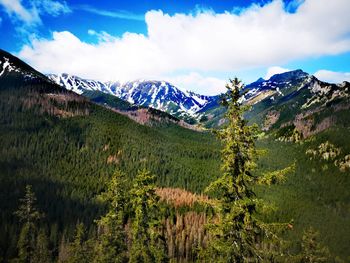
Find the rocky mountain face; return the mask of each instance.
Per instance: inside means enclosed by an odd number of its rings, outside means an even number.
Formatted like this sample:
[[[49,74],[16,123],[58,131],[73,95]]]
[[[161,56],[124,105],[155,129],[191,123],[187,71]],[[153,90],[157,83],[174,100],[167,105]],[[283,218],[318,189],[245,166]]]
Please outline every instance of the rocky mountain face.
[[[80,78],[64,75],[64,78],[56,78],[52,75],[48,77],[42,74],[11,54],[4,51],[0,50],[0,89],[5,89],[9,91],[14,90],[18,87],[21,90],[23,86],[32,87],[23,91],[23,98],[21,99],[25,107],[29,109],[34,107],[39,108],[40,113],[46,113],[63,118],[79,115],[88,115],[88,110],[85,104],[89,104],[89,101],[99,104],[119,114],[124,115],[141,124],[150,126],[155,125],[172,123],[193,130],[198,130],[198,127],[194,126],[179,119],[168,113],[149,107],[145,106],[138,100],[139,103],[131,103],[126,100],[121,99],[114,95],[109,95],[117,90],[118,83],[104,83],[96,81],[88,81]],[[133,100],[132,91],[126,92],[134,87],[127,83],[122,90],[123,98]],[[167,96],[172,96],[176,98],[177,94],[173,94],[178,91],[175,87],[174,90],[168,92]],[[161,89],[158,96],[166,96]],[[74,109],[78,103],[83,109]],[[185,104],[189,106],[193,103],[184,100]],[[118,88],[119,96],[122,89]],[[146,86],[147,82],[142,84]],[[147,97],[147,94],[142,95]]]
[[[347,81],[340,84],[332,84],[321,81],[315,77],[300,70],[298,70],[272,76],[268,81],[259,81],[246,86],[246,93],[242,100],[253,106],[251,111],[247,113],[247,117],[253,122],[257,122],[264,131],[277,130],[277,135],[281,140],[296,141],[307,138],[313,135],[321,132],[333,126],[346,124],[348,120],[344,117],[350,106],[350,85]]]
[[[350,85],[347,81],[340,84],[332,84],[321,81],[315,77],[301,70],[296,70],[279,74],[272,76],[269,80],[259,79],[257,81],[245,86],[242,92],[241,102],[251,105],[251,109],[246,115],[248,119],[252,122],[258,123],[263,130],[267,130],[280,128],[292,125],[296,127],[301,136],[307,137],[315,133],[326,129],[334,124],[335,116],[338,111],[349,108]],[[201,112],[204,126],[213,127],[219,126],[225,123],[224,114],[226,110],[217,103]],[[311,120],[318,118],[319,123]]]
[[[65,74],[54,75],[52,74],[48,76],[51,80],[60,85],[79,94],[83,94],[84,91],[100,91],[112,95],[136,105],[149,107],[160,110],[184,119],[197,117],[199,112],[206,106],[216,100],[216,96],[207,96],[201,95],[191,92],[183,91],[166,81],[158,81],[140,80],[123,83],[117,82],[102,82],[91,80],[87,80],[71,75],[63,73]]]
[[[84,96],[95,102],[117,111],[141,123],[151,120],[158,120],[162,118],[192,128],[196,127],[187,124],[197,124],[209,128],[225,124],[225,109],[219,105],[219,96],[209,96],[199,95],[195,93],[182,91],[170,83],[163,81],[150,81],[142,80],[123,83],[115,82],[103,82],[84,79],[66,74],[45,76],[28,65],[5,51],[1,51],[0,58],[0,84],[5,87],[7,82],[11,82],[11,86],[18,81],[28,81],[32,83],[42,83],[59,84],[59,86]],[[324,130],[341,121],[338,113],[349,109],[350,85],[347,81],[340,84],[332,84],[321,81],[300,69],[275,75],[267,80],[261,78],[245,87],[242,93],[241,101],[252,106],[251,110],[246,114],[250,121],[258,123],[263,130],[267,131],[273,129],[284,129],[288,134],[287,138],[307,137]],[[91,92],[110,95],[109,100],[96,101],[87,93]],[[114,98],[118,98],[129,105],[127,110],[120,108],[121,103],[112,102]],[[152,108],[160,111],[145,110],[145,108]]]
[[[98,91],[115,96],[134,105],[149,107],[166,112],[191,124],[201,124],[206,127],[220,126],[225,122],[224,117],[225,110],[220,106],[219,100],[219,96],[207,96],[201,95],[191,92],[186,92],[182,91],[170,83],[163,81],[151,81],[141,80],[123,83],[102,82],[91,80],[87,80],[74,76],[66,74],[48,76],[51,80],[60,85],[79,94],[83,94],[86,91]],[[345,82],[341,84],[331,84],[320,81],[315,77],[299,69],[292,71],[274,75],[270,79],[266,80],[261,78],[250,84],[246,85],[242,93],[242,103],[246,103],[253,106],[253,113],[262,117],[259,113],[264,112],[267,108],[276,107],[293,102],[299,113],[305,110],[320,106],[349,96],[349,83]],[[276,114],[272,114],[270,109],[269,113],[263,119],[268,119],[273,115],[276,120]],[[263,125],[262,129],[272,126],[269,119],[266,127]],[[251,114],[247,114],[254,118]]]
[[[348,89],[349,83],[345,82],[341,84],[330,84],[319,80],[315,77],[301,70],[296,70],[288,72],[274,75],[268,80],[261,79],[246,86],[243,92],[242,100],[252,105],[256,104],[267,98],[278,103],[286,102],[292,99],[300,99],[300,95],[306,99],[305,103],[300,108],[307,108],[314,104],[329,102],[336,99],[336,98],[348,96]]]
[[[185,128],[198,131],[202,129],[196,125],[192,125],[170,114],[150,107],[140,106],[132,104],[113,95],[108,94],[100,91],[84,91],[83,96],[88,98],[91,101],[102,106],[122,115],[124,115],[137,122],[141,124],[150,126],[157,125],[160,123],[167,124],[171,123],[176,124]]]
[[[51,83],[51,81],[44,75],[37,71],[27,64],[21,60],[16,57],[5,51],[0,49],[0,82],[2,86],[4,86],[9,83],[15,84],[17,82],[28,82],[35,83],[44,82]]]

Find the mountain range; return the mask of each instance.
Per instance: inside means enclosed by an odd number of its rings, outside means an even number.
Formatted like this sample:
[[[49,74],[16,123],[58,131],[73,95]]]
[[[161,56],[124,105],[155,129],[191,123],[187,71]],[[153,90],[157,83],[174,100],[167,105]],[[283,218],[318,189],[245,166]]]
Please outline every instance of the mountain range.
[[[129,82],[122,84],[119,82],[101,82],[92,80],[88,80],[64,73],[59,75],[49,74],[48,78],[67,89],[83,95],[88,91],[98,91],[115,96],[134,105],[149,107],[163,111],[182,119],[192,124],[204,122],[204,126],[216,126],[223,122],[223,111],[219,110],[220,106],[220,96],[206,96],[187,91],[183,91],[168,82],[162,81],[154,81],[140,80]],[[246,85],[243,91],[241,100],[253,106],[263,101],[268,102],[272,105],[292,100],[296,101],[296,97],[304,102],[300,105],[300,110],[309,108],[313,105],[321,105],[349,95],[349,83],[345,82],[338,84],[332,84],[321,81],[315,77],[299,69],[279,74],[273,75],[270,79],[266,80],[260,78],[256,82]]]
[[[136,105],[150,107],[166,112],[174,116],[185,118],[196,117],[198,112],[217,99],[217,97],[201,95],[188,91],[183,91],[166,81],[150,80],[139,80],[128,82],[122,84],[119,82],[103,82],[92,80],[88,80],[75,76],[64,73],[62,74],[49,74],[48,78],[60,85],[79,94],[82,94],[87,91],[100,91],[112,95]]]
[[[150,118],[143,115],[147,112],[153,116],[162,112],[167,113],[167,119],[190,128],[199,124],[203,127],[209,128],[222,125],[225,121],[224,115],[225,110],[220,104],[220,95],[212,96],[200,95],[190,91],[183,91],[166,81],[146,80],[140,80],[123,83],[117,82],[104,82],[83,79],[79,77],[67,74],[50,74],[45,76],[11,55],[3,52],[0,67],[0,76],[9,76],[13,73],[21,73],[24,81],[51,82],[85,97],[95,102],[116,110],[120,113],[127,115],[135,120],[143,122]],[[318,114],[336,103],[340,108],[349,107],[340,102],[350,97],[350,83],[345,81],[339,84],[333,84],[320,81],[316,77],[299,69],[274,75],[267,80],[261,78],[254,82],[245,86],[242,92],[241,101],[253,107],[246,115],[259,124],[263,130],[268,129],[277,123],[281,127],[291,123],[304,122],[300,119],[310,118],[310,114]]]
[[[104,209],[97,198],[117,168],[126,173],[128,179],[132,179],[139,170],[145,168],[157,177],[157,186],[202,193],[212,180],[220,174],[220,157],[221,145],[207,129],[225,124],[225,108],[219,105],[220,96],[204,96],[180,90],[168,83],[160,81],[139,81],[122,84],[88,81],[67,75],[64,82],[52,76],[48,77],[7,52],[0,50],[0,169],[0,233],[0,261],[14,258],[17,252],[16,243],[20,230],[19,225],[13,216],[26,184],[31,184],[38,197],[38,207],[48,215],[41,225],[48,231],[56,259],[64,249],[60,244],[73,237],[76,222],[84,222],[91,238],[97,230],[94,220],[100,216]],[[260,79],[244,87],[241,102],[252,107],[245,115],[249,123],[257,123],[262,130],[256,142],[258,149],[268,149],[258,162],[259,172],[280,169],[295,163],[295,173],[288,175],[284,184],[258,188],[257,196],[266,202],[274,204],[277,209],[265,215],[270,221],[283,223],[293,221],[291,229],[286,232],[286,240],[298,246],[305,229],[311,226],[321,233],[321,241],[328,246],[332,254],[346,260],[349,256],[350,210],[349,202],[350,172],[350,100],[349,83],[332,84],[323,82],[301,70],[297,70],[275,75],[268,80]],[[183,237],[194,235],[198,239],[204,233],[193,230],[192,226],[202,227],[206,217],[203,213],[195,217],[201,207],[171,210],[172,219],[168,222],[174,230],[169,232],[169,239],[187,251],[176,256],[175,261],[190,257],[197,247],[196,242],[188,243]],[[184,225],[180,232],[178,225]]]

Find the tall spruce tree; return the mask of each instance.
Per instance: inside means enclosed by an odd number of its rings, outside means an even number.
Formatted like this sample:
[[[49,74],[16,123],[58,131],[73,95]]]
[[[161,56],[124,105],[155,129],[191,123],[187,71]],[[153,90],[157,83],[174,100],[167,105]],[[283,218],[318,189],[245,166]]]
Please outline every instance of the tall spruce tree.
[[[130,192],[131,196],[131,204],[134,215],[133,215],[131,228],[132,242],[129,262],[138,263],[147,262],[167,262],[165,239],[159,228],[161,228],[161,217],[159,205],[159,198],[156,193],[155,181],[155,177],[145,170],[142,170],[137,176],[133,182],[132,188]]]
[[[35,262],[34,259],[36,244],[37,226],[39,219],[43,217],[43,216],[36,207],[36,198],[31,186],[27,184],[24,198],[21,198],[19,207],[15,214],[23,225],[20,234],[17,245],[18,249],[18,257],[16,261],[26,263]]]
[[[83,223],[77,223],[75,236],[73,242],[69,245],[69,249],[68,250],[69,254],[68,263],[88,263],[92,262],[93,258],[93,247],[90,241],[92,241],[87,239],[86,231],[85,227]]]
[[[34,254],[34,259],[33,261],[37,263],[48,263],[52,262],[52,257],[51,253],[49,249],[49,243],[47,235],[45,231],[45,229],[41,228],[39,231],[36,241],[35,253]]]
[[[209,231],[210,239],[208,247],[201,253],[202,257],[201,260],[208,262],[259,262],[266,259],[266,254],[261,244],[263,240],[270,240],[273,234],[266,225],[257,218],[257,211],[258,201],[253,190],[255,185],[262,183],[267,184],[275,183],[283,180],[285,174],[291,170],[291,168],[287,168],[283,170],[265,174],[264,176],[256,176],[253,172],[256,166],[257,151],[255,145],[255,141],[257,138],[258,130],[256,125],[250,126],[244,116],[244,112],[250,108],[240,103],[240,98],[241,92],[244,86],[236,77],[226,85],[227,92],[222,98],[222,103],[227,109],[226,117],[227,121],[227,126],[220,130],[216,131],[217,136],[221,141],[223,145],[222,156],[222,176],[218,179],[209,185],[206,191],[215,194],[218,199],[218,204],[216,207],[218,217],[213,224],[209,225]]]
[[[330,253],[328,248],[320,243],[318,239],[319,239],[319,233],[312,228],[308,228],[303,234],[301,247],[302,249],[300,257],[301,257],[300,262],[303,263],[321,263],[332,262]]]
[[[107,214],[97,221],[99,229],[99,235],[95,249],[96,251],[95,262],[114,262],[119,263],[128,261],[127,244],[127,235],[125,230],[125,226],[127,223],[129,211],[130,198],[129,193],[130,187],[128,182],[124,173],[116,171],[107,187],[107,191],[100,195],[100,199],[108,204],[108,210]]]

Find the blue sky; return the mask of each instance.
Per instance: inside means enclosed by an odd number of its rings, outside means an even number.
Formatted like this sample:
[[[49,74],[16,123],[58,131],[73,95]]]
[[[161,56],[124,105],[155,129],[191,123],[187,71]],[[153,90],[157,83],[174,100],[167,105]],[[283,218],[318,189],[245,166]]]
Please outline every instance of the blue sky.
[[[224,90],[224,84],[229,77],[237,76],[247,83],[251,82],[260,77],[266,78],[275,73],[300,68],[326,81],[337,82],[350,79],[350,21],[348,17],[350,2],[346,0],[259,0],[254,1],[240,0],[208,0],[204,1],[184,0],[177,1],[151,0],[108,1],[94,0],[88,1],[76,0],[72,1],[52,0],[0,0],[0,48],[13,53],[44,73],[60,73],[65,72],[92,79],[106,80],[163,79],[171,82],[183,89],[187,89],[206,94],[216,94]]]

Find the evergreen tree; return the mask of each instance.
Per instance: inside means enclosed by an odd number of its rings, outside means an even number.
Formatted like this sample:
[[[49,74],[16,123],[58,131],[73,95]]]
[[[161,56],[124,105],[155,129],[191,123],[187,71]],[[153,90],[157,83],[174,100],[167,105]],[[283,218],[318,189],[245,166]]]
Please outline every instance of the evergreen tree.
[[[242,114],[250,107],[241,105],[240,100],[240,94],[244,86],[236,77],[226,86],[227,92],[222,98],[222,103],[227,109],[226,118],[228,122],[226,127],[216,132],[223,145],[222,156],[222,176],[218,179],[209,185],[206,191],[214,193],[218,197],[217,213],[218,217],[217,222],[210,225],[209,232],[211,239],[207,248],[202,252],[202,256],[206,261],[225,262],[258,262],[262,260],[265,254],[260,243],[264,239],[270,239],[273,233],[268,231],[266,224],[258,220],[256,216],[258,203],[253,189],[254,185],[261,183],[270,184],[283,180],[284,176],[290,169],[289,168],[264,175],[260,177],[253,174],[256,164],[255,162],[257,155],[255,144],[258,130],[256,125],[249,126]]]
[[[304,232],[302,239],[302,245],[301,243],[302,250],[300,263],[322,263],[331,262],[331,259],[329,249],[321,244],[318,239],[319,235],[319,233],[312,228],[310,228],[305,231]]]
[[[114,174],[107,188],[107,191],[100,196],[103,201],[107,202],[109,208],[107,214],[97,221],[100,233],[95,249],[96,251],[95,262],[127,262],[128,258],[127,251],[127,236],[125,230],[125,226],[127,222],[129,205],[130,200],[128,194],[130,188],[127,180],[125,176],[122,172],[118,171],[114,173]]]
[[[42,227],[42,230],[41,228],[37,237],[35,250],[34,257],[34,262],[39,263],[50,263],[51,261],[51,254],[49,248],[49,243],[47,235],[44,229]]]
[[[76,227],[76,233],[73,241],[70,245],[69,250],[69,257],[68,262],[71,263],[90,263],[92,260],[92,255],[93,251],[90,243],[86,238],[86,232],[85,227],[83,223],[78,223]]]
[[[142,170],[137,176],[133,182],[132,188],[130,192],[131,196],[131,202],[132,210],[134,214],[132,220],[131,232],[132,238],[132,243],[130,251],[130,257],[129,262],[150,262],[167,262],[166,252],[165,239],[158,227],[161,225],[160,216],[159,198],[155,191],[155,177],[145,170]]]
[[[36,200],[35,194],[34,194],[30,185],[26,185],[26,192],[24,198],[20,199],[20,205],[18,209],[15,213],[18,217],[20,221],[23,225],[20,234],[17,246],[18,248],[18,257],[17,261],[27,263],[31,262],[35,262],[34,259],[34,254],[36,246],[36,240],[37,224],[42,215],[35,206]]]
[[[66,240],[65,235],[63,234],[58,250],[58,263],[67,262],[69,258],[69,245]]]

